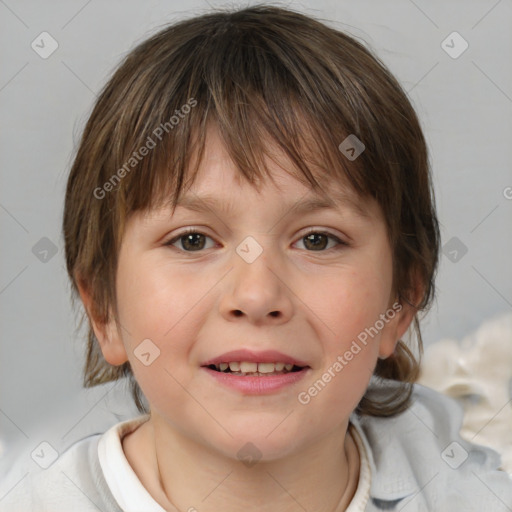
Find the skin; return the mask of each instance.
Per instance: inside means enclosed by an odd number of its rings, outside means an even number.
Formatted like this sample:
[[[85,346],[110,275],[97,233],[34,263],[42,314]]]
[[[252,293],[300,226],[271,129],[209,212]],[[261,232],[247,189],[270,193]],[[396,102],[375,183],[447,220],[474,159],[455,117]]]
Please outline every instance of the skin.
[[[203,214],[178,207],[172,217],[170,209],[161,208],[142,215],[139,211],[129,218],[120,251],[117,273],[118,320],[105,325],[90,317],[104,356],[109,363],[117,366],[128,360],[151,407],[150,420],[123,439],[123,449],[138,478],[163,508],[175,507],[183,511],[195,506],[200,512],[242,510],[295,511],[301,508],[323,512],[345,510],[357,486],[360,459],[350,436],[346,435],[349,417],[364,394],[378,358],[388,358],[413,319],[414,311],[405,306],[306,406],[298,402],[297,394],[308,389],[349,347],[362,331],[373,324],[397,301],[392,291],[392,255],[381,210],[375,201],[359,200],[369,217],[359,217],[344,203],[334,209],[297,215],[284,206],[313,196],[313,192],[275,163],[269,162],[273,180],[265,180],[259,192],[241,178],[216,133],[211,131],[198,177],[189,192],[199,196],[208,193],[232,208],[232,214],[215,209]],[[220,386],[199,366],[206,360],[238,347],[256,350],[274,349],[308,362],[311,369],[305,379],[270,395],[250,396]],[[239,256],[235,249],[249,234],[259,243],[264,252],[250,265]],[[150,338],[161,354],[147,367],[133,353],[142,340]],[[262,454],[257,464],[247,467],[237,457],[237,452],[250,440]],[[319,251],[304,239],[308,227],[329,233],[350,245],[339,245],[334,239],[321,237]],[[183,239],[167,244],[187,227],[197,228],[196,242],[205,248],[195,252]],[[88,312],[92,306],[86,286],[80,285],[80,293]]]

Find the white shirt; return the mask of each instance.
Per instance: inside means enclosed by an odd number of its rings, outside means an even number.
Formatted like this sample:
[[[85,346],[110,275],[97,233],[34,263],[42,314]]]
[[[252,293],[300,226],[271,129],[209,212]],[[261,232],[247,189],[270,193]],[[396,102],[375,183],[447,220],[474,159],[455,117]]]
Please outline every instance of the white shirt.
[[[415,384],[411,408],[388,419],[352,414],[350,418],[351,428],[361,459],[358,488],[346,512],[379,512],[383,511],[426,512],[512,512],[512,478],[505,472],[500,470],[500,456],[494,450],[464,441],[459,434],[462,424],[463,408],[456,401],[426,387]],[[102,434],[90,436],[74,444],[47,469],[35,471],[33,465],[27,465],[28,474],[15,485],[8,478],[0,483],[0,512],[163,512],[161,508],[141,484],[122,451],[121,436],[147,418],[141,417],[114,426]],[[373,391],[378,395],[398,385],[391,381],[385,381]]]
[[[122,446],[122,440],[124,436],[133,431],[141,424],[147,420],[149,416],[142,416],[133,420],[126,421],[115,425],[102,435],[98,443],[98,450],[99,462],[105,479],[114,498],[124,512],[139,512],[143,510],[147,512],[166,512],[152,497],[140,481],[126,458]],[[359,431],[361,427],[356,424],[351,424],[350,431],[358,449],[360,461],[360,466],[357,491],[345,512],[364,512],[369,498],[370,483],[371,475],[367,450],[362,439],[363,433]],[[175,512],[176,509],[170,509]]]

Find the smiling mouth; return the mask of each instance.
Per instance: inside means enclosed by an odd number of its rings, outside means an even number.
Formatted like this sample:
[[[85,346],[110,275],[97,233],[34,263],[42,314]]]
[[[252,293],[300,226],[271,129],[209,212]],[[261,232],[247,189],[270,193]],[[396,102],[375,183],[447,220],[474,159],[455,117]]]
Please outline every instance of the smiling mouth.
[[[242,362],[228,362],[230,363],[210,364],[205,367],[218,372],[241,376],[259,376],[263,377],[268,376],[272,376],[300,371],[309,367],[304,367],[290,364],[280,363],[264,363]]]

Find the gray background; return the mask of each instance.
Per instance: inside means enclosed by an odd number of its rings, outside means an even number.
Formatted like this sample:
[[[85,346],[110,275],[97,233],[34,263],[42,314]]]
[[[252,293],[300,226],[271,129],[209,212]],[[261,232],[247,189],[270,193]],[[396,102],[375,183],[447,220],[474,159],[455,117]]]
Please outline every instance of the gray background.
[[[133,46],[169,22],[219,6],[249,5],[253,2],[235,4],[190,1],[185,12],[179,1],[57,1],[47,2],[0,0],[0,35],[3,53],[0,74],[0,102],[2,125],[0,160],[0,206],[1,248],[0,289],[1,338],[0,381],[0,470],[5,470],[15,456],[26,457],[44,440],[60,452],[87,433],[104,431],[109,425],[134,413],[123,384],[111,384],[86,391],[81,388],[83,338],[75,329],[75,315],[71,308],[60,229],[65,182],[74,149],[96,95],[114,67]],[[366,41],[401,81],[419,114],[431,152],[443,245],[453,239],[441,260],[438,281],[438,300],[422,325],[426,345],[446,337],[461,339],[485,320],[512,310],[512,229],[512,188],[512,134],[511,1],[367,0],[337,2],[319,0],[285,5],[330,21],[331,25]],[[49,32],[60,46],[48,59],[42,59],[30,46],[43,30]],[[470,44],[458,58],[449,57],[440,44],[455,30]],[[40,249],[44,236],[56,246],[57,254],[44,256]],[[452,261],[454,247],[458,252],[458,261]],[[461,258],[463,245],[468,251]]]

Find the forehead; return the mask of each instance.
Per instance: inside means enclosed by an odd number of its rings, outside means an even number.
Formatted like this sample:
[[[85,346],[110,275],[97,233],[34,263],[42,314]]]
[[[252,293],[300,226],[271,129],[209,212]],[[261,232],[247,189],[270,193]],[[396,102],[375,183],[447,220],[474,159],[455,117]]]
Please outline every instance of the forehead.
[[[363,219],[369,219],[374,215],[372,206],[362,198],[354,198],[352,195],[344,193],[332,194],[325,196],[312,192],[307,192],[297,199],[291,201],[284,197],[280,203],[283,211],[287,211],[291,213],[300,214],[325,210],[341,210]],[[188,192],[178,199],[175,211],[185,210],[199,212],[217,211],[227,215],[234,214],[238,207],[233,201],[233,195],[210,193],[193,193]]]
[[[330,174],[318,165],[308,165],[317,185],[313,186],[280,149],[270,141],[266,145],[267,153],[261,173],[249,177],[237,167],[217,131],[212,128],[206,138],[204,152],[196,172],[188,176],[187,185],[175,199],[176,203],[172,211],[184,209],[201,212],[213,210],[229,214],[236,210],[237,197],[244,187],[252,186],[261,197],[263,204],[273,197],[282,202],[284,209],[300,213],[325,209],[342,209],[351,212],[361,218],[369,218],[374,214],[370,198],[359,195],[348,183],[346,178]]]

